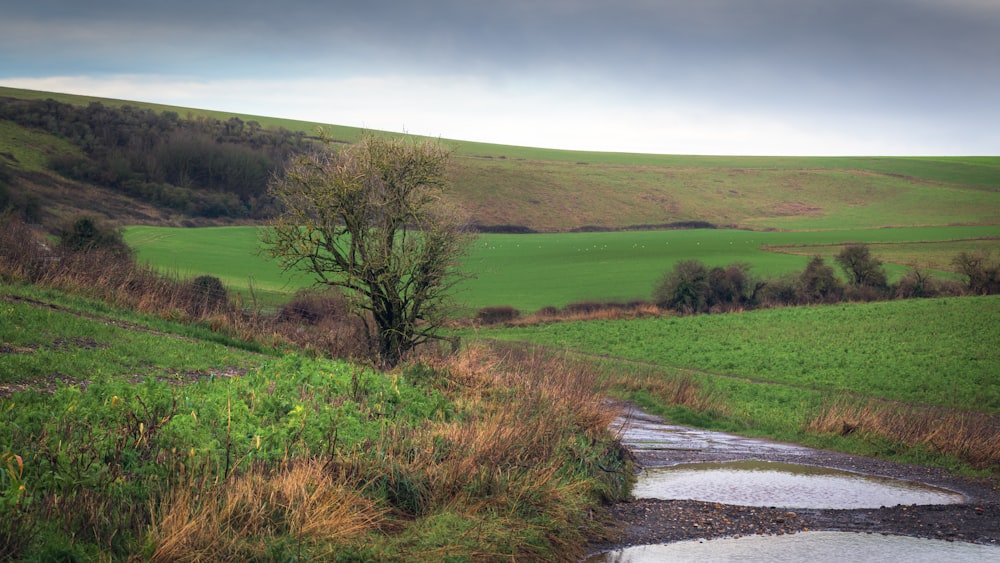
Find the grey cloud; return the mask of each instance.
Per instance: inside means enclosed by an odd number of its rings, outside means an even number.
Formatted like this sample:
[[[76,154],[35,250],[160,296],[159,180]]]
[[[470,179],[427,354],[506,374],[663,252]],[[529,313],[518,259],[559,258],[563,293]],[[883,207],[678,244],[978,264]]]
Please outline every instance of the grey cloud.
[[[115,0],[93,2],[34,0],[5,8],[5,23],[0,22],[0,70],[48,72],[62,65],[86,72],[154,72],[224,76],[354,72],[379,68],[426,73],[524,73],[543,77],[552,73],[596,77],[635,98],[681,97],[706,99],[751,108],[779,108],[786,112],[843,111],[882,113],[933,113],[941,119],[966,119],[965,111],[981,111],[981,118],[1000,119],[994,98],[1000,84],[1000,3],[990,0],[538,0],[429,0],[285,1]],[[31,49],[18,49],[15,40],[17,22],[52,23],[52,29],[97,28],[100,36],[39,36]]]

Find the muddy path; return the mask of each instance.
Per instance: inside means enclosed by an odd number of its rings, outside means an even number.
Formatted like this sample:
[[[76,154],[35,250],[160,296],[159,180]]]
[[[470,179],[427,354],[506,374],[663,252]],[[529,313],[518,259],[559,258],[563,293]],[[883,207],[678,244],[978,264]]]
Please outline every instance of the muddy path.
[[[636,545],[665,543],[686,540],[755,535],[779,535],[804,531],[840,531],[890,534],[1000,546],[1000,493],[995,482],[957,477],[942,469],[903,464],[759,439],[751,439],[670,425],[633,407],[626,407],[626,413],[618,423],[622,428],[622,442],[630,451],[641,468],[659,467],[690,463],[754,460],[813,465],[868,475],[919,482],[961,493],[967,500],[958,504],[892,506],[864,509],[790,509],[730,505],[704,501],[640,499],[610,506],[610,515],[617,524],[611,540],[591,544],[590,551],[594,553]]]

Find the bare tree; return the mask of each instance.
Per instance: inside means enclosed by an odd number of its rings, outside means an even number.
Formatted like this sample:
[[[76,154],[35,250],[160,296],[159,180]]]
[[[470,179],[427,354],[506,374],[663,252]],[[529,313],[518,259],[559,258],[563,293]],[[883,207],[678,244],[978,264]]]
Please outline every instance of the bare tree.
[[[364,322],[377,362],[387,367],[395,366],[413,347],[439,336],[439,329],[445,317],[450,289],[468,276],[459,271],[457,263],[472,241],[459,212],[442,198],[449,152],[438,144],[367,135],[360,143],[335,150],[330,142],[317,152],[297,157],[270,189],[284,209],[262,236],[263,250],[277,260],[285,271],[300,270],[312,274],[318,283],[344,288],[353,299],[354,311]]]

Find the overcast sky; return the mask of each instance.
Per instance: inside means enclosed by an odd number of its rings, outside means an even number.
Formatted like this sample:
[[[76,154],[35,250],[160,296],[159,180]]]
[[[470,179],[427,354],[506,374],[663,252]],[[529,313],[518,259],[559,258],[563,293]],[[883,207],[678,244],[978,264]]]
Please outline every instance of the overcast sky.
[[[398,131],[464,140],[571,149],[693,154],[878,155],[1000,155],[1000,0],[212,0],[5,0],[0,21],[0,85],[127,99]]]

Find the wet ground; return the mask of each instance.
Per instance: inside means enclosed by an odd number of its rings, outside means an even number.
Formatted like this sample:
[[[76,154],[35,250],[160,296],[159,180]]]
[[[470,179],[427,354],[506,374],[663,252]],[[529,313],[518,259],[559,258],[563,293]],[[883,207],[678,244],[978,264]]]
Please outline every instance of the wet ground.
[[[823,563],[904,561],[910,563],[973,562],[1000,560],[1000,547],[955,541],[951,542],[904,536],[833,531],[807,531],[781,536],[747,536],[738,538],[702,539],[633,547],[587,559],[584,563],[659,563],[665,561],[710,561],[714,563],[793,562]]]
[[[660,419],[630,408],[627,416],[619,420],[624,429],[622,441],[630,450],[641,467],[663,467],[681,464],[754,460],[811,465],[927,484],[963,494],[966,502],[950,504],[904,505],[848,509],[788,509],[764,506],[741,506],[704,501],[640,499],[610,507],[611,517],[619,523],[617,535],[612,541],[592,544],[592,553],[630,546],[712,538],[758,535],[780,535],[805,531],[842,531],[887,534],[1000,546],[1000,496],[991,482],[958,478],[940,469],[909,465],[767,441],[667,425]]]

